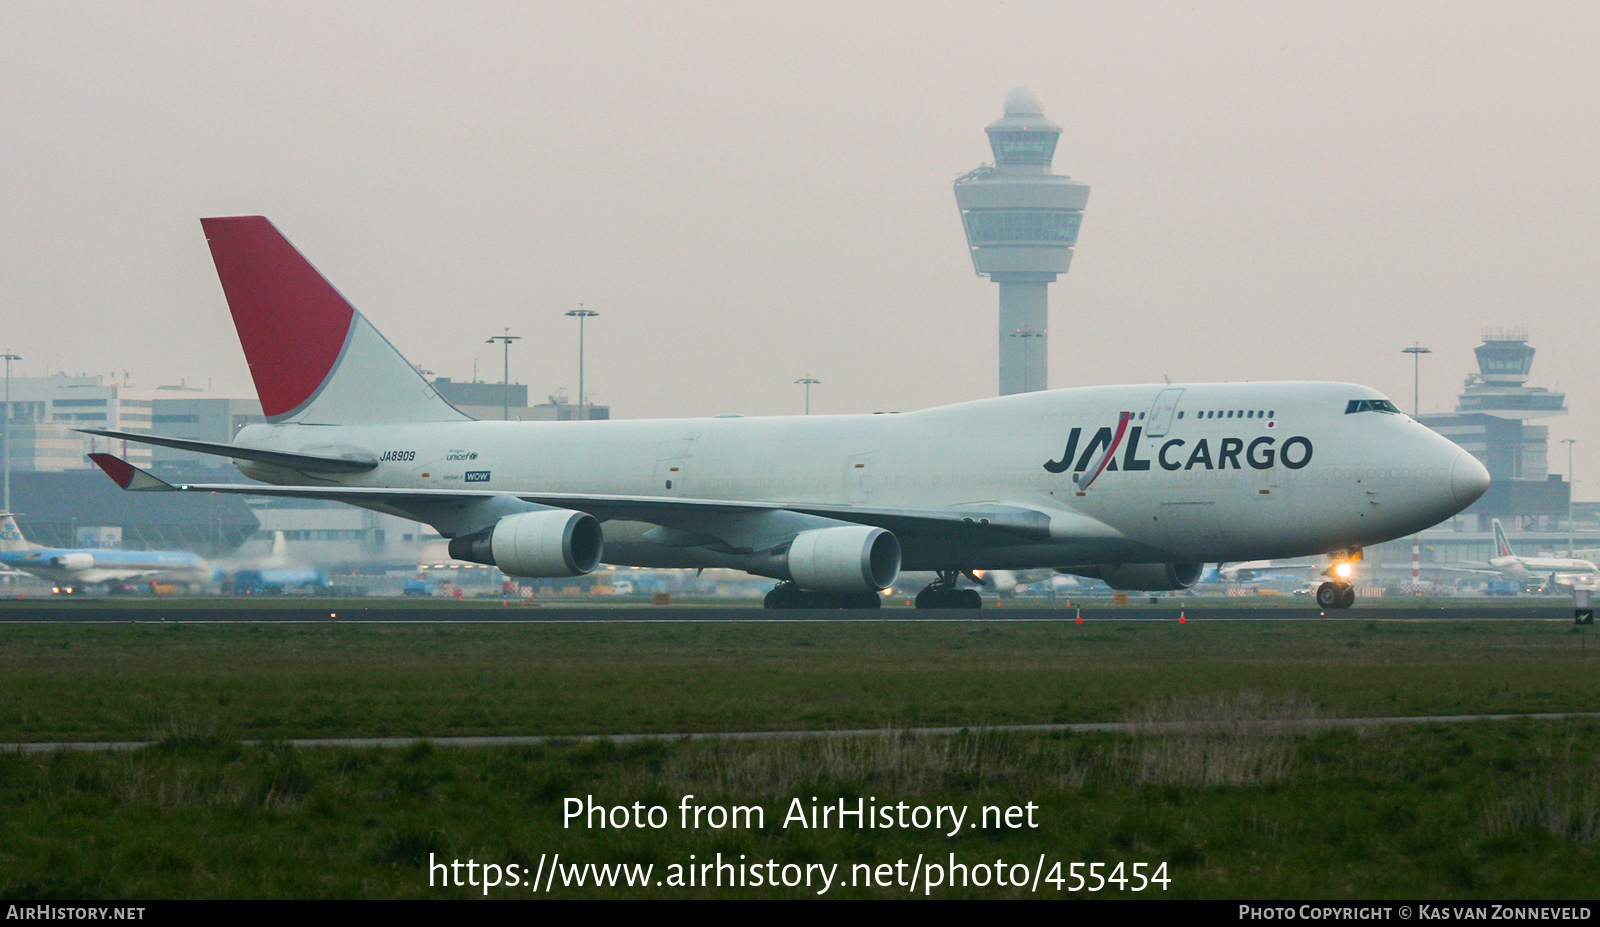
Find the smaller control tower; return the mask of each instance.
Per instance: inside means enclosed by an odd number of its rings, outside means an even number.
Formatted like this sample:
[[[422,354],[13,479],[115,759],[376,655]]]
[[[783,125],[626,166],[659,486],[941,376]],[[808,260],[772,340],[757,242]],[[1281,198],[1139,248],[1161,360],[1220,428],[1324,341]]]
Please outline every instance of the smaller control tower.
[[[1046,389],[1048,349],[1048,285],[1068,271],[1090,187],[1050,172],[1061,127],[1043,117],[1040,96],[1030,88],[1019,87],[1006,96],[1003,117],[986,128],[995,160],[957,178],[954,188],[976,272],[999,284],[999,394],[1004,395]]]
[[[1530,424],[1531,420],[1566,415],[1565,393],[1526,385],[1535,353],[1524,328],[1487,330],[1475,352],[1479,370],[1467,376],[1454,413],[1420,415],[1417,420],[1458,444],[1482,462],[1491,475],[1491,488],[1465,514],[1478,516],[1480,530],[1488,530],[1487,520],[1492,517],[1546,518],[1550,523],[1569,514],[1570,483],[1552,479],[1548,469],[1548,426]]]

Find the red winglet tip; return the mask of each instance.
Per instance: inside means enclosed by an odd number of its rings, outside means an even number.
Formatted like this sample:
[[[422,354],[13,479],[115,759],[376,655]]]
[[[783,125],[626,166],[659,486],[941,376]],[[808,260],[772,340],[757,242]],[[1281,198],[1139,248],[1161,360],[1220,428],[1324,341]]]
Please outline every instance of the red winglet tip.
[[[105,453],[92,453],[87,456],[124,490],[128,488],[136,472],[135,468],[130,464],[113,455]]]

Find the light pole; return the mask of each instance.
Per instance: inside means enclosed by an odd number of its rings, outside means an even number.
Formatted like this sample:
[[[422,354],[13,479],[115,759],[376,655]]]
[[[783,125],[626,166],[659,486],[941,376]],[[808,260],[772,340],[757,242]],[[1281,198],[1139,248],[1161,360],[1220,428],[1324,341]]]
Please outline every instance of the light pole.
[[[1419,342],[1414,342],[1414,347],[1406,349],[1402,349],[1402,353],[1411,354],[1414,360],[1414,391],[1413,414],[1414,419],[1420,414],[1419,401],[1419,391],[1420,355],[1432,353],[1430,349],[1422,348]]]
[[[0,454],[6,461],[0,465],[0,471],[5,472],[5,487],[0,492],[0,510],[10,515],[11,509],[11,362],[22,359],[21,355],[8,352],[0,356],[5,358],[5,420],[0,425]]]
[[[805,391],[805,414],[809,416],[809,396],[811,386],[820,384],[820,380],[808,375],[795,381],[796,384],[803,384]]]
[[[3,491],[0,491],[0,511],[11,514],[10,491],[10,475],[11,461],[9,451],[9,432],[12,419],[10,392],[11,362],[22,360],[20,356],[8,352],[2,355],[5,362],[4,414],[2,430],[0,430],[0,456],[3,456],[3,463],[0,467],[3,472]]]
[[[587,318],[598,316],[598,312],[584,308],[580,302],[578,309],[566,311],[565,316],[578,318],[580,327],[579,362],[579,388],[578,395],[579,419],[587,419],[587,410],[585,406],[584,371],[584,323]]]
[[[1572,495],[1575,484],[1573,477],[1573,447],[1576,439],[1562,439],[1561,443],[1566,444],[1568,449],[1569,464],[1568,471],[1568,479],[1569,499],[1567,517],[1569,539],[1568,556],[1572,557],[1575,549],[1573,519],[1574,504]]]
[[[522,336],[509,336],[509,327],[503,328],[504,334],[487,339],[486,343],[502,342],[503,346],[503,420],[509,420],[509,346],[512,341],[520,340]]]

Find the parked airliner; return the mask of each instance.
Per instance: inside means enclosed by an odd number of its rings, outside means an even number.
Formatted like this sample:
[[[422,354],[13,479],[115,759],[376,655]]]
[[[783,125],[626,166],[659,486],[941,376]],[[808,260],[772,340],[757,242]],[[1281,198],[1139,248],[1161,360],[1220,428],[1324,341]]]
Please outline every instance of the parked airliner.
[[[39,576],[55,584],[57,591],[80,592],[87,586],[110,585],[139,580],[194,586],[202,585],[212,579],[212,568],[204,559],[189,551],[141,551],[95,548],[49,548],[26,541],[12,514],[0,512],[0,565]]]
[[[935,571],[937,578],[915,598],[919,608],[973,607],[955,580],[974,570],[1052,568],[1130,590],[1175,590],[1193,585],[1206,562],[1328,555],[1334,568],[1359,558],[1362,547],[1430,527],[1466,507],[1488,488],[1488,473],[1475,459],[1365,386],[1327,382],[1176,384],[1096,387],[1024,393],[900,414],[573,422],[474,421],[457,410],[261,216],[201,220],[268,423],[246,426],[231,445],[99,430],[92,433],[230,457],[244,474],[269,484],[168,484],[110,455],[91,455],[124,489],[220,492],[335,500],[426,522],[450,539],[450,555],[526,577],[583,575],[602,563],[662,568],[729,567],[780,580],[767,598],[768,607],[874,607],[902,569]],[[1326,607],[1349,607],[1355,590],[1331,571],[1318,596]]]
[[[1550,585],[1567,585],[1592,583],[1600,574],[1600,567],[1590,560],[1570,557],[1530,557],[1518,556],[1514,552],[1499,519],[1493,519],[1492,524],[1496,545],[1496,556],[1488,561],[1489,565],[1503,573],[1506,577],[1520,582],[1541,581],[1547,577]]]

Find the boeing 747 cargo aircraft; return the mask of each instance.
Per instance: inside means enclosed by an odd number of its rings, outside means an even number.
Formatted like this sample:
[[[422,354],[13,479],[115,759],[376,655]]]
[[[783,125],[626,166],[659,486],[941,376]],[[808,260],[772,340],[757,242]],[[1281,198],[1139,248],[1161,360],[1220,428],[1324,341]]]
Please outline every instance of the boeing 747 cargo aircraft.
[[[1364,546],[1413,533],[1463,510],[1488,488],[1488,473],[1469,453],[1403,414],[1372,388],[1336,382],[1225,383],[1112,386],[1033,392],[899,414],[572,422],[474,421],[457,410],[261,216],[201,220],[268,423],[247,426],[230,445],[107,431],[93,433],[230,457],[244,474],[268,484],[170,485],[110,455],[93,455],[102,468],[128,490],[240,493],[335,500],[428,523],[450,539],[450,555],[524,577],[580,575],[602,563],[664,568],[729,567],[776,579],[768,607],[874,607],[902,569],[936,573],[915,601],[923,608],[975,607],[976,596],[955,586],[961,573],[1050,567],[1129,590],[1175,590],[1194,584],[1205,563],[1328,555],[1332,566],[1317,598],[1326,607],[1350,607],[1355,591],[1342,577]]]

